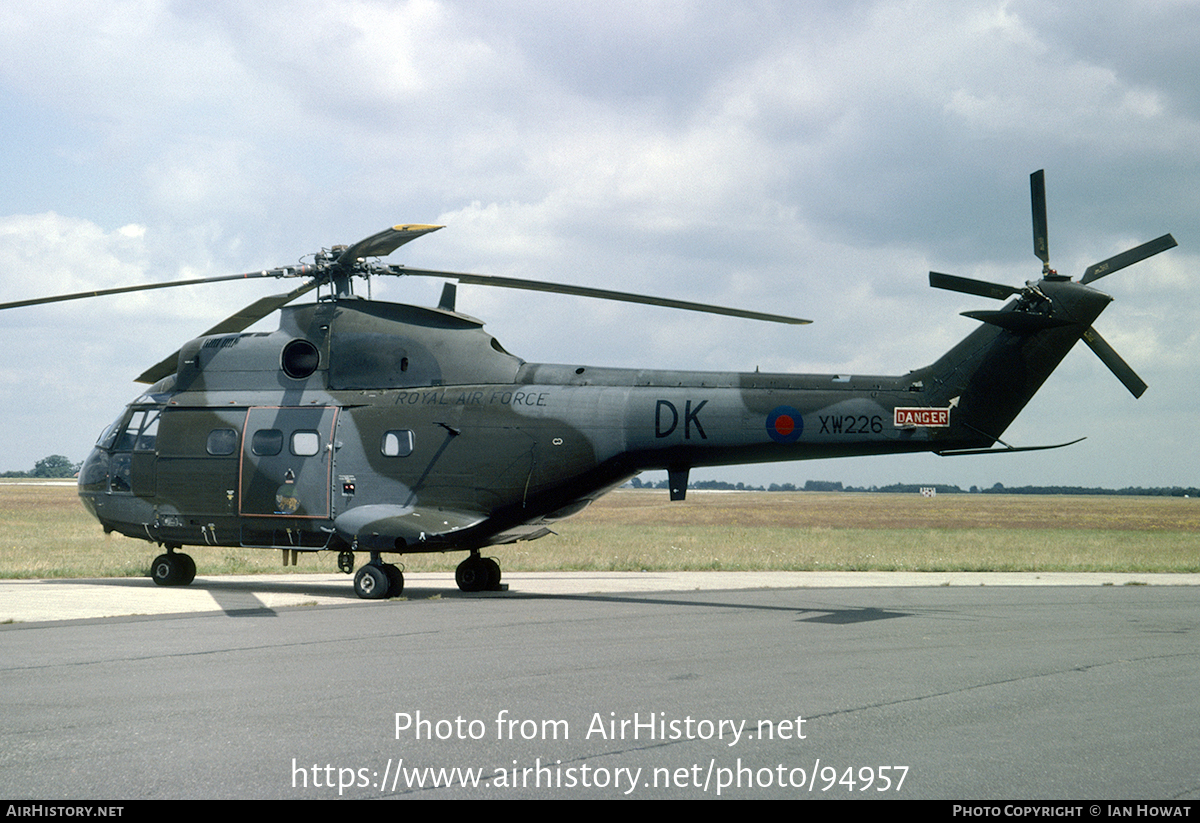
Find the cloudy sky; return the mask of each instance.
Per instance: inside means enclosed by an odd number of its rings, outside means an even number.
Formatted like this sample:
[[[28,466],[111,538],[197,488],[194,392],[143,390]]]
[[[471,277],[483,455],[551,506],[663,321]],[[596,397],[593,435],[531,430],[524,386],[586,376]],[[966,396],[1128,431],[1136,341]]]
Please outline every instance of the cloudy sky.
[[[1052,263],[1075,277],[1089,264],[1171,230],[1181,246],[1097,284],[1117,299],[1095,325],[1151,387],[1136,402],[1084,346],[1076,348],[1004,437],[1016,446],[1089,438],[1065,451],[1007,456],[866,458],[729,469],[698,475],[758,483],[829,479],[860,485],[906,482],[973,484],[1200,485],[1197,415],[1200,309],[1194,274],[1200,247],[1200,4],[1178,0],[887,2],[456,2],[452,0],[279,2],[7,0],[0,9],[0,169],[0,301],[135,283],[218,275],[274,267],[404,221],[448,226],[401,249],[388,262],[570,282],[798,315],[816,323],[789,327],[554,296],[460,287],[459,309],[482,318],[507,349],[527,360],[661,368],[895,374],[929,363],[976,324],[957,312],[998,307],[992,301],[928,288],[929,269],[1017,285],[1041,273],[1032,252],[1028,174],[1046,168]],[[100,431],[141,389],[131,378],[234,309],[282,288],[269,281],[216,285],[7,311],[0,318],[0,397],[7,431],[0,469],[26,469],[50,453],[81,460]],[[438,282],[374,282],[375,298],[433,305]]]

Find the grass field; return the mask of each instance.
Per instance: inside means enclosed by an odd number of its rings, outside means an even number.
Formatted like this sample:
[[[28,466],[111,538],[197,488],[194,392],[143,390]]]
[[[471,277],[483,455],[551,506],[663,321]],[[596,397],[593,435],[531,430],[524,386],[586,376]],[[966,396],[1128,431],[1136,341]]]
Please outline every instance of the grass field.
[[[1200,500],[1183,498],[985,495],[943,495],[933,498],[899,494],[690,492],[685,503],[670,503],[665,492],[622,490],[609,495],[578,516],[555,525],[556,536],[486,551],[510,571],[569,570],[819,570],[1200,572]],[[156,547],[144,541],[106,534],[82,508],[73,486],[0,483],[0,578],[135,576],[147,574]],[[333,554],[302,555],[299,567],[282,568],[278,551],[202,547],[186,550],[196,559],[200,574],[335,570]],[[409,555],[401,559],[406,571],[452,570],[465,554]]]

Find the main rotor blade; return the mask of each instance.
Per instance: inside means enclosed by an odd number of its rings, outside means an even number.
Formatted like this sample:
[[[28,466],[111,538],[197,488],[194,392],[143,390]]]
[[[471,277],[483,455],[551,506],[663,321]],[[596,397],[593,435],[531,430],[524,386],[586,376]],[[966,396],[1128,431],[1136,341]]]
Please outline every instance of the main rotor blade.
[[[206,331],[201,336],[206,336],[239,332],[244,330],[257,321],[266,317],[276,310],[314,289],[320,284],[315,278],[288,293],[264,297],[247,306]]]
[[[1001,300],[1020,292],[1019,288],[930,271],[929,275],[930,285],[933,287]]]
[[[1034,246],[1035,255],[1048,265],[1049,261],[1047,215],[1045,189],[1044,170],[1040,170],[1031,174],[1031,196]]]
[[[811,320],[691,302],[615,291],[532,280],[510,278],[498,276],[418,269],[392,265],[385,272],[396,275],[410,275],[436,277],[456,280],[462,283],[570,295],[672,308],[788,324],[810,324]]]
[[[264,297],[245,307],[204,332],[199,337],[240,332],[295,299],[319,286],[317,280],[312,280],[288,293]],[[135,382],[153,384],[176,371],[179,353],[179,349],[146,370],[136,378]]]
[[[1115,351],[1093,328],[1089,327],[1083,335],[1083,339],[1098,357],[1136,398],[1140,398],[1147,386]]]
[[[374,257],[386,257],[402,245],[423,235],[444,227],[439,225],[397,225],[364,239],[346,248],[338,258],[337,264],[352,263],[361,258]]]
[[[1106,260],[1088,267],[1080,282],[1085,285],[1109,274],[1176,246],[1177,242],[1169,233],[1160,237],[1117,255]]]
[[[269,277],[277,278],[301,275],[311,273],[311,267],[301,266],[231,275],[121,287],[16,301],[0,304],[0,310],[118,294],[228,281],[240,279],[255,279]]]

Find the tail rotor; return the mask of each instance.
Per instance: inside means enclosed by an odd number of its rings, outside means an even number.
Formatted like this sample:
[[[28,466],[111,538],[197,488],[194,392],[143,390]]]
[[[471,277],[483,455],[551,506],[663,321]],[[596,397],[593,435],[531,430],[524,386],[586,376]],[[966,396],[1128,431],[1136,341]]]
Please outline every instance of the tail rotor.
[[[930,283],[932,287],[1001,300],[1014,296],[1020,297],[1012,308],[1001,311],[983,311],[963,312],[966,316],[996,325],[1016,333],[1025,333],[1072,324],[1071,318],[1043,288],[1048,284],[1069,281],[1069,277],[1060,275],[1050,267],[1044,170],[1038,170],[1030,176],[1034,254],[1044,263],[1040,281],[1028,281],[1024,287],[1013,287],[930,271]],[[1178,244],[1169,233],[1088,267],[1078,283],[1085,286],[1103,277],[1174,247]],[[1092,327],[1088,326],[1080,337],[1135,397],[1140,397],[1148,387],[1118,354]]]

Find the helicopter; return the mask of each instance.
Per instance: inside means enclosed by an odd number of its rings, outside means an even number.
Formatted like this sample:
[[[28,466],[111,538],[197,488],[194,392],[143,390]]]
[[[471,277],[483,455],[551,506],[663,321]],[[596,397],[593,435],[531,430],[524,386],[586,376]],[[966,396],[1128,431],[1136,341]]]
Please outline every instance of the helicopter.
[[[1137,398],[1147,386],[1091,325],[1112,299],[1091,286],[1098,279],[1177,245],[1170,233],[1089,267],[1077,282],[1049,267],[1044,170],[1031,175],[1034,252],[1043,263],[1040,279],[1014,287],[930,271],[930,286],[1008,302],[1000,309],[963,312],[981,325],[933,363],[898,376],[666,371],[528,362],[510,353],[474,318],[456,310],[456,282],[639,303],[777,323],[806,324],[800,318],[565,284],[415,268],[377,262],[440,225],[395,225],[361,241],[315,253],[312,263],[243,274],[131,286],[0,304],[0,309],[236,279],[293,278],[303,281],[289,292],[260,299],[214,326],[135,378],[148,386],[101,435],[78,474],[78,495],[106,531],[146,540],[163,548],[150,567],[154,583],[168,587],[191,584],[197,567],[183,546],[239,546],[281,550],[285,566],[304,552],[333,551],[361,599],[384,599],[403,593],[404,572],[384,555],[467,551],[454,576],[466,593],[501,589],[501,568],[485,548],[545,537],[554,525],[645,470],[666,470],[670,500],[685,500],[690,470],[696,467],[929,451],[943,456],[1022,452],[1072,445],[1011,446],[1000,436],[1080,338]],[[447,280],[436,308],[377,301],[355,295],[352,281],[375,276],[422,276]],[[281,319],[275,331],[245,331],[277,310]],[[315,302],[292,303],[316,290]],[[353,572],[360,551],[370,559]]]

